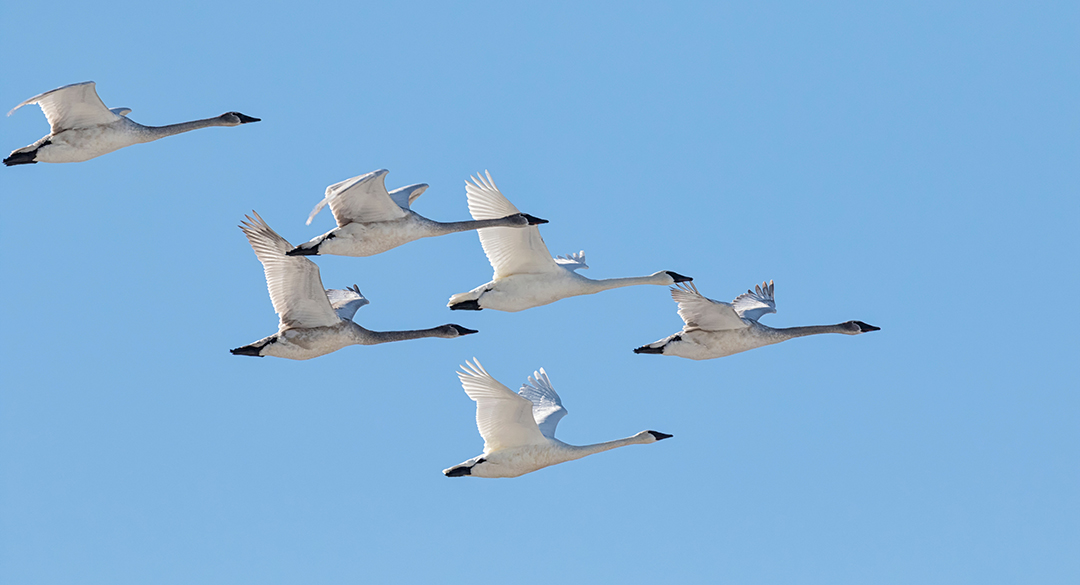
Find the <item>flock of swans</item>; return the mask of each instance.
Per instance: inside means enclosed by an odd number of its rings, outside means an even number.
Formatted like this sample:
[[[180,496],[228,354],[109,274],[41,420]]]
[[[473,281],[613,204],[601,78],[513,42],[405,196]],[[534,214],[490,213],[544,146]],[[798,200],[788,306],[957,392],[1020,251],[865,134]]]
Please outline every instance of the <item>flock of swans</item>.
[[[230,351],[235,355],[308,360],[354,344],[367,345],[429,337],[454,338],[478,332],[453,323],[420,330],[379,332],[366,329],[352,321],[357,309],[369,303],[356,285],[343,289],[325,289],[317,265],[306,257],[319,255],[372,256],[421,238],[475,230],[494,273],[492,280],[469,291],[451,296],[447,306],[452,310],[521,311],[571,297],[627,286],[648,284],[669,286],[684,324],[680,332],[633,350],[637,353],[677,356],[697,360],[718,358],[802,336],[829,333],[855,335],[880,329],[860,321],[820,326],[771,328],[757,322],[763,315],[776,312],[773,282],[764,283],[726,303],[700,295],[690,278],[666,269],[647,276],[594,280],[576,273],[586,267],[584,252],[552,258],[538,230],[547,221],[519,211],[497,188],[489,172],[466,181],[466,196],[472,221],[438,222],[411,211],[411,205],[429,185],[414,184],[387,192],[384,169],[332,184],[308,217],[307,224],[328,204],[338,227],[294,248],[255,212],[239,225],[262,265],[272,305],[279,318],[277,333]],[[673,436],[648,429],[625,439],[577,447],[554,439],[556,425],[567,412],[542,367],[516,393],[493,378],[474,357],[457,372],[465,393],[476,403],[476,423],[485,445],[482,454],[443,471],[446,476],[512,477],[621,446],[653,443]],[[236,126],[261,120],[232,111],[217,117],[159,127],[143,126],[127,118],[130,108],[107,108],[96,92],[94,82],[82,82],[43,93],[18,104],[8,115],[26,105],[38,103],[50,124],[51,133],[30,145],[15,150],[3,161],[6,166],[85,161],[124,147],[211,126]]]

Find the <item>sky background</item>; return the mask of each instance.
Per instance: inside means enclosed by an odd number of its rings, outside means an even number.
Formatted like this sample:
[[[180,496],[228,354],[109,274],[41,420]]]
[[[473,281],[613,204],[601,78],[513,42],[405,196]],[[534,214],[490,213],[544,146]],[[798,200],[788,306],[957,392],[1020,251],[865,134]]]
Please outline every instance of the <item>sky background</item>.
[[[0,301],[6,309],[0,356],[0,582],[14,584],[363,583],[1080,583],[1080,313],[1080,198],[1080,10],[1075,3],[933,2],[878,3],[543,3],[528,7],[489,3],[247,3],[194,1],[178,3],[11,2],[0,21],[0,109],[64,84],[94,80],[102,100],[143,124],[160,125],[237,111],[263,119],[260,124],[202,130],[75,163],[0,168]],[[227,351],[277,331],[261,267],[236,224],[253,209],[295,245],[333,227],[329,212],[303,225],[327,185],[380,168],[388,168],[387,187],[430,183],[414,210],[437,221],[468,219],[463,180],[485,168],[520,210],[550,220],[541,230],[553,255],[585,250],[593,279],[671,271],[693,276],[703,295],[727,301],[762,280],[775,280],[778,313],[762,319],[774,327],[865,320],[883,330],[862,336],[819,335],[706,362],[631,353],[633,348],[677,332],[682,324],[665,287],[638,285],[515,313],[448,311],[447,298],[488,281],[492,272],[474,232],[422,240],[371,258],[317,257],[327,288],[357,284],[371,301],[355,318],[371,330],[424,328],[450,322],[481,330],[478,335],[347,348],[307,362],[233,356]],[[585,445],[653,429],[675,435],[667,442],[616,450],[509,480],[448,479],[440,471],[481,453],[483,443],[454,370],[474,355],[499,380],[514,389],[543,365],[571,414],[558,427],[561,440]],[[35,105],[0,120],[4,153],[31,143],[49,131]]]

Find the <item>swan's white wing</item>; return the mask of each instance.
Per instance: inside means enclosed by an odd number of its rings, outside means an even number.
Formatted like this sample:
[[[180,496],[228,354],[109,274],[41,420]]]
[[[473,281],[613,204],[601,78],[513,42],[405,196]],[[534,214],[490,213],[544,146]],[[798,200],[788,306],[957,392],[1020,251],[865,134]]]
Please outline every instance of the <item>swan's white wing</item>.
[[[678,304],[678,313],[685,323],[684,330],[699,329],[715,331],[745,328],[748,326],[739,316],[730,304],[709,299],[700,294],[692,282],[682,282],[671,288],[671,296]]]
[[[589,268],[585,261],[585,255],[583,250],[578,253],[573,253],[556,257],[554,260],[559,266],[572,271]]]
[[[483,248],[494,270],[495,279],[515,274],[553,272],[558,267],[548,250],[536,226],[524,227],[500,227],[484,228],[477,231]],[[476,220],[500,218],[519,213],[518,209],[506,199],[496,187],[489,173],[485,171],[486,177],[478,175],[472,178],[474,183],[465,182],[470,215]]]
[[[304,256],[287,256],[286,252],[294,248],[291,244],[271,229],[259,215],[253,212],[255,218],[248,217],[240,226],[263,266],[271,301],[280,319],[279,329],[332,326],[341,321],[334,311],[323,288],[318,267]]]
[[[310,224],[313,219],[325,205],[329,205],[339,227],[355,222],[362,223],[394,220],[406,216],[405,211],[391,198],[384,185],[384,179],[389,170],[383,169],[345,180],[327,187],[324,199],[313,209],[306,223]]]
[[[759,285],[755,285],[755,290],[739,295],[731,304],[740,317],[756,321],[766,314],[776,312],[773,281]]]
[[[390,198],[400,207],[404,209],[409,209],[411,205],[430,185],[421,183],[399,188],[389,192]]]
[[[356,284],[343,290],[339,289],[328,289],[325,291],[332,308],[341,320],[352,320],[357,310],[363,306],[371,302],[363,296]]]
[[[522,385],[519,394],[532,402],[532,413],[541,433],[546,437],[554,439],[556,428],[559,422],[568,412],[562,405],[560,397],[555,391],[544,369],[542,367]]]
[[[539,444],[545,444],[547,440],[541,432],[533,416],[533,403],[526,398],[515,393],[492,377],[486,372],[475,357],[472,363],[467,362],[457,374],[467,395],[477,403],[476,421],[479,431],[485,442],[484,452],[487,453],[508,448]]]
[[[20,107],[31,104],[38,104],[41,108],[51,126],[52,133],[70,129],[85,128],[114,122],[121,117],[109,110],[97,95],[94,82],[89,81],[61,87],[33,97],[21,103],[9,112],[9,116]]]

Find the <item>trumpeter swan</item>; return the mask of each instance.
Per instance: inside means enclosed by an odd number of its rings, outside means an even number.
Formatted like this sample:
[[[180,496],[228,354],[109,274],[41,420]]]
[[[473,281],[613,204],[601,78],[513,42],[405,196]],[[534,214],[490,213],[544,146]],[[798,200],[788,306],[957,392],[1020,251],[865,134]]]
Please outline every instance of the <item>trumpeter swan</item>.
[[[261,120],[236,112],[229,112],[217,117],[158,127],[141,125],[127,118],[130,108],[108,109],[96,93],[93,80],[61,87],[30,98],[11,110],[9,116],[24,105],[39,104],[51,127],[51,133],[31,145],[14,150],[3,162],[8,166],[41,162],[60,163],[85,161],[133,144],[149,142],[168,136],[202,128],[217,126],[234,126]]]
[[[384,183],[388,170],[382,169],[328,186],[323,200],[316,205],[307,221],[308,225],[325,205],[329,204],[338,227],[289,251],[289,255],[320,255],[369,256],[381,253],[417,239],[496,226],[517,227],[547,223],[547,221],[523,213],[513,213],[501,218],[444,223],[430,220],[412,211],[409,206],[428,188],[427,184],[410,185],[388,192]]]
[[[628,445],[653,443],[673,435],[647,430],[623,439],[583,446],[568,445],[554,437],[557,424],[567,413],[543,368],[533,374],[516,394],[504,385],[495,380],[474,357],[473,363],[466,362],[458,376],[467,395],[477,403],[476,423],[480,433],[485,442],[483,454],[443,471],[445,475],[451,477],[465,476],[494,478],[519,476],[552,465],[578,459],[596,453]]]
[[[684,283],[672,288],[671,296],[678,304],[678,313],[685,323],[682,331],[666,338],[635,349],[635,353],[670,355],[699,360],[722,357],[798,337],[826,333],[838,333],[854,335],[881,329],[860,321],[850,321],[835,325],[773,328],[757,323],[764,314],[775,313],[774,283],[770,281],[740,295],[731,304],[709,299],[701,295],[692,283]]]
[[[643,284],[669,285],[693,279],[670,271],[660,271],[648,276],[597,280],[593,280],[577,274],[576,270],[588,268],[583,252],[552,258],[536,226],[529,226],[521,229],[485,228],[478,230],[482,246],[494,271],[493,280],[468,292],[452,295],[447,306],[455,310],[480,310],[485,308],[513,312],[548,304],[564,298],[595,293],[614,288]],[[473,183],[465,182],[470,213],[477,220],[499,217],[519,212],[496,187],[489,173],[484,177],[473,177]]]
[[[286,256],[286,252],[293,248],[287,241],[271,229],[259,215],[253,212],[256,218],[247,217],[241,226],[263,267],[272,303],[280,319],[278,332],[249,345],[230,350],[234,355],[271,356],[300,360],[311,359],[354,344],[368,345],[428,337],[453,338],[478,332],[453,324],[422,330],[381,332],[368,330],[351,321],[356,310],[369,302],[355,286],[346,290],[324,290],[318,267],[307,258]]]

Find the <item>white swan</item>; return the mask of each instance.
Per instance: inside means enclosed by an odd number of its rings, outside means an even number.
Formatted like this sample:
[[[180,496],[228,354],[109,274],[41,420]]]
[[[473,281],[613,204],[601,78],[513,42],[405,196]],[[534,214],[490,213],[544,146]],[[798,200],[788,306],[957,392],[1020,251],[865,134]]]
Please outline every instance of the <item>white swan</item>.
[[[469,476],[494,478],[503,477],[516,477],[548,466],[578,459],[596,453],[628,445],[653,443],[673,435],[647,430],[627,438],[592,445],[576,446],[564,443],[554,437],[557,424],[567,413],[543,368],[533,374],[516,394],[487,373],[475,357],[472,363],[466,362],[458,376],[467,395],[477,403],[476,421],[479,431],[485,442],[483,454],[443,471],[449,477]]]
[[[271,229],[256,212],[254,218],[247,217],[241,226],[263,267],[272,303],[280,318],[278,332],[249,345],[230,350],[234,355],[271,356],[300,360],[311,359],[354,344],[368,345],[428,337],[453,338],[478,332],[453,324],[423,330],[380,332],[368,330],[351,321],[358,308],[369,302],[355,285],[347,290],[324,290],[318,267],[307,258],[286,256],[292,245]]]
[[[494,271],[493,280],[468,292],[452,295],[447,306],[454,310],[480,310],[485,308],[513,312],[548,304],[567,297],[590,294],[614,288],[643,284],[668,285],[693,279],[670,271],[660,271],[648,276],[599,280],[594,280],[578,275],[575,270],[589,268],[585,263],[584,252],[552,258],[537,228],[531,226],[520,229],[486,228],[478,230],[482,246]],[[474,184],[465,182],[470,213],[477,220],[499,217],[519,212],[499,191],[488,173],[485,177],[473,177]]]
[[[692,283],[683,283],[671,289],[671,296],[678,304],[678,313],[685,323],[682,331],[666,338],[635,349],[634,353],[671,355],[697,360],[718,358],[798,337],[826,333],[841,333],[849,336],[881,329],[857,320],[834,325],[812,326],[785,328],[772,328],[758,323],[758,319],[767,313],[775,313],[774,284],[770,281],[740,295],[731,304],[709,299],[701,295]]]
[[[324,199],[315,206],[307,221],[308,225],[325,205],[329,204],[338,227],[291,250],[288,255],[317,255],[326,254],[363,257],[378,254],[418,239],[495,226],[520,227],[541,224],[548,221],[517,212],[503,217],[483,220],[441,223],[427,219],[412,211],[409,206],[428,188],[427,184],[410,185],[388,192],[384,183],[387,170],[383,169],[343,181],[328,187]]]
[[[9,116],[24,105],[35,104],[40,106],[51,126],[51,133],[31,145],[15,150],[3,162],[8,166],[41,162],[60,163],[85,161],[130,145],[146,142],[192,130],[214,126],[234,126],[261,120],[236,112],[229,112],[218,117],[158,127],[144,126],[125,117],[131,110],[127,108],[108,109],[97,95],[94,82],[89,81],[61,87],[30,98],[11,110]]]

